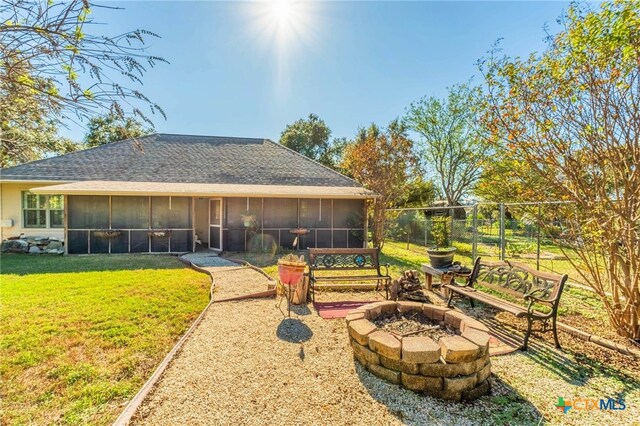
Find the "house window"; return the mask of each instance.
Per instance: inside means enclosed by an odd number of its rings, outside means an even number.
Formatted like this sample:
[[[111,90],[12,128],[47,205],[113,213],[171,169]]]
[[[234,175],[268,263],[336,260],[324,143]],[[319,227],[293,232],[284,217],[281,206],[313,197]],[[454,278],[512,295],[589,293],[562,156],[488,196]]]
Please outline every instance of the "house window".
[[[34,194],[25,190],[22,194],[23,220],[23,227],[28,228],[60,228],[64,227],[64,197],[61,195],[44,195]]]

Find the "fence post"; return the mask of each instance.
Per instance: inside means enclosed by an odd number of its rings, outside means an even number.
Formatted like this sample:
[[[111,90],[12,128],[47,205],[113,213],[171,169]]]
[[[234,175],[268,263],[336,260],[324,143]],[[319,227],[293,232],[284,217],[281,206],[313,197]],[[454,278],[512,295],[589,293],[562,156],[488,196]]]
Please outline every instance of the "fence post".
[[[449,209],[450,219],[450,233],[449,238],[450,246],[453,246],[454,238],[454,221],[455,223],[454,216],[454,209],[452,208]]]
[[[541,231],[540,233],[541,227],[541,203],[538,203],[537,224],[537,247],[536,266],[537,270],[540,270],[541,244]]]
[[[424,230],[424,246],[427,247],[427,243],[428,237],[427,239],[428,228],[427,230],[428,221],[425,215]]]
[[[500,234],[499,238],[500,240],[500,260],[505,260],[506,247],[505,240],[506,240],[505,233],[505,212],[504,203],[500,203],[500,226],[499,230]]]
[[[477,218],[478,210],[478,206],[476,202],[473,207],[473,219],[472,217],[473,222],[472,227],[473,231],[472,238],[472,262],[473,260],[474,262],[477,257],[477,237],[478,229],[477,231],[478,222]]]

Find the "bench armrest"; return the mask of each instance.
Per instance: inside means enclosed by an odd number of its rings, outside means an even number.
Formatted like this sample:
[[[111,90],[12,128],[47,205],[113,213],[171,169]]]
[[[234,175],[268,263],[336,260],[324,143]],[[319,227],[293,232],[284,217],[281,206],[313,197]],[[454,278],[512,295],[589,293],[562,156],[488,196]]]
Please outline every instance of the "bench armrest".
[[[382,264],[380,265],[385,267],[385,275],[388,276],[389,276],[389,269],[391,265],[388,263],[384,263],[386,264]]]
[[[547,304],[551,304],[553,302],[547,299],[542,299],[535,296],[532,296],[536,293],[544,291],[543,289],[536,289],[524,295],[524,299],[525,301],[529,301],[532,303],[539,302]]]
[[[555,310],[553,307],[553,301],[548,300],[533,296],[535,293],[543,291],[543,289],[538,289],[528,293],[524,295],[524,300],[529,302],[527,308],[528,314],[533,314],[535,304],[540,303],[548,306],[552,308],[551,313],[552,315]]]

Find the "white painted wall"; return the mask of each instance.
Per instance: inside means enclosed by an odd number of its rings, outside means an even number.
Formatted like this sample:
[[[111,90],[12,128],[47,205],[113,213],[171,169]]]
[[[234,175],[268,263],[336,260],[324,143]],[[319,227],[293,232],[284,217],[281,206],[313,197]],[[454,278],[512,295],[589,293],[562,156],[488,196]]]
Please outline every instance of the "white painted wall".
[[[0,239],[3,240],[9,237],[18,236],[23,232],[26,236],[49,237],[64,239],[64,228],[23,228],[22,207],[21,192],[34,188],[48,185],[40,182],[10,183],[0,182],[0,219],[5,220],[9,219],[13,220],[13,227],[0,227]]]

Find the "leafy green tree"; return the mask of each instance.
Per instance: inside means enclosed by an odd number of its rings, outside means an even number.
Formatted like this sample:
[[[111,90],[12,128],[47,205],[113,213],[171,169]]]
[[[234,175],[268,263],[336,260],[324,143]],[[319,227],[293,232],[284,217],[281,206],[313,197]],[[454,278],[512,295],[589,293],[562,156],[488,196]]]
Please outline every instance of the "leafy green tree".
[[[112,112],[105,115],[93,117],[89,120],[87,133],[84,140],[87,147],[93,147],[120,140],[137,138],[154,132],[154,128],[145,128],[144,125],[133,117],[122,117]]]
[[[412,153],[413,143],[408,136],[406,126],[398,120],[393,120],[385,130],[374,124],[365,129],[360,129],[354,141],[345,147],[342,166],[359,182],[378,195],[372,205],[373,245],[380,248],[384,245],[385,226],[387,218],[385,212],[387,208],[395,207],[406,195],[410,178],[417,167],[415,157]]]
[[[336,168],[339,163],[339,159],[341,154],[341,150],[344,146],[344,139],[337,141],[335,145],[330,142],[331,131],[324,121],[314,114],[310,114],[307,119],[300,119],[291,124],[287,125],[280,138],[280,144],[332,168]]]
[[[486,159],[489,146],[478,123],[483,102],[480,89],[464,84],[451,87],[446,100],[433,97],[424,97],[409,106],[405,119],[411,129],[420,135],[418,151],[424,156],[426,167],[435,170],[439,186],[449,206],[460,205],[461,199],[472,191],[477,180],[480,177],[483,165]]]
[[[530,164],[514,157],[507,151],[497,146],[491,160],[484,163],[482,173],[474,189],[474,194],[484,200],[501,203],[519,200],[542,201],[553,199],[554,195],[548,191],[544,179],[532,172]]]
[[[616,1],[604,3],[595,10],[573,4],[560,19],[564,30],[549,38],[546,51],[523,59],[501,56],[496,52],[480,64],[485,78],[489,95],[489,109],[485,122],[497,147],[515,161],[527,166],[512,170],[518,180],[544,185],[544,194],[554,199],[570,203],[545,207],[541,226],[550,226],[554,218],[562,218],[564,227],[556,239],[579,256],[579,262],[568,256],[576,269],[598,294],[608,313],[612,326],[620,335],[636,340],[640,339],[640,175],[640,8],[640,2]],[[512,199],[526,201],[515,190]],[[523,174],[535,176],[534,181]]]
[[[435,199],[437,190],[433,181],[429,179],[426,181],[422,174],[418,172],[408,181],[404,197],[397,207],[423,207],[432,205]]]
[[[46,107],[33,98],[29,96],[30,88],[13,81],[3,82],[2,76],[7,75],[7,68],[0,66],[0,83],[2,83],[0,101],[0,167],[7,167],[30,161],[36,160],[48,155],[68,153],[78,149],[78,145],[72,141],[57,136],[57,127],[55,122],[49,118],[49,113]],[[27,65],[15,63],[11,65],[12,72],[16,74],[22,71],[24,78],[29,78]],[[47,90],[50,86],[47,80],[40,79],[31,81],[41,90]]]

